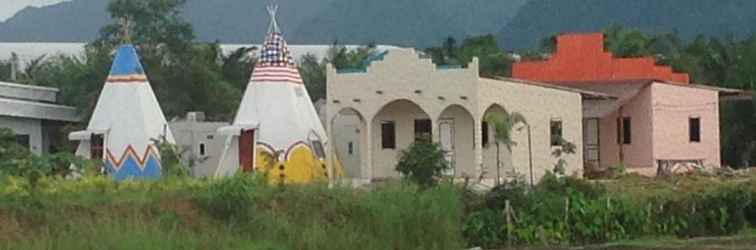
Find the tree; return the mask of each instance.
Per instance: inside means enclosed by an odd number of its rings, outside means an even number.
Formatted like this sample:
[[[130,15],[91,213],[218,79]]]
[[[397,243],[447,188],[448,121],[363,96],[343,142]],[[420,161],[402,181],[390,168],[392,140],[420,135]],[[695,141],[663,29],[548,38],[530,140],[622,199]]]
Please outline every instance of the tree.
[[[516,112],[510,113],[505,110],[501,112],[492,112],[486,115],[484,119],[487,123],[493,126],[495,133],[494,138],[495,138],[497,164],[496,168],[497,174],[497,186],[501,178],[500,167],[501,169],[500,148],[502,144],[511,152],[511,147],[517,144],[511,137],[512,132],[517,124],[522,124],[526,126],[529,126],[525,118],[522,114]]]
[[[513,60],[506,52],[499,48],[493,35],[472,37],[465,39],[459,47],[456,47],[456,41],[451,37],[446,39],[443,43],[441,47],[433,47],[423,50],[431,56],[434,62],[438,65],[465,65],[471,63],[473,57],[479,58],[480,74],[483,76],[493,77],[494,76],[511,76],[511,65]]]
[[[326,70],[325,63],[319,62],[317,58],[314,55],[309,54],[302,56],[301,61],[299,68],[300,73],[303,79],[305,85],[312,101],[316,101],[322,98],[326,98]]]
[[[106,7],[112,19],[118,22],[104,26],[100,31],[100,38],[94,43],[112,48],[126,41],[142,45],[144,51],[155,50],[178,52],[188,49],[195,36],[191,25],[181,17],[181,9],[187,0],[114,0]]]

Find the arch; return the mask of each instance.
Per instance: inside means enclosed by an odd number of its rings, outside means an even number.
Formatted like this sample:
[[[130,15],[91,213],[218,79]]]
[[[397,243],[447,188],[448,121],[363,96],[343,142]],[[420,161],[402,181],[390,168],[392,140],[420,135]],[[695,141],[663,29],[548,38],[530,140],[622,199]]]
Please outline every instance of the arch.
[[[372,139],[371,137],[373,176],[377,178],[388,178],[399,177],[399,173],[395,171],[395,167],[398,160],[400,151],[408,147],[417,140],[433,141],[433,129],[435,121],[431,117],[419,104],[407,99],[396,99],[382,106],[372,119],[371,123]],[[391,132],[393,129],[393,134],[384,134]]]
[[[452,170],[448,173],[458,177],[473,177],[477,175],[477,168],[475,162],[475,133],[476,125],[473,114],[469,110],[463,106],[458,104],[451,104],[443,109],[437,119],[438,129],[438,140],[446,154],[446,158],[450,163]]]
[[[336,158],[335,160],[339,161],[343,167],[347,178],[356,179],[363,179],[368,177],[367,171],[368,167],[366,154],[368,154],[367,121],[359,110],[352,107],[344,107],[334,114],[330,121],[330,129],[329,133],[331,146]]]
[[[484,121],[487,115],[491,113],[508,113],[507,109],[502,105],[497,103],[492,103],[494,104],[489,105],[481,115],[480,119],[483,121]]]
[[[509,114],[508,110],[502,105],[497,103],[493,103],[482,113],[481,120],[482,121],[481,128],[483,132],[481,136],[482,150],[482,161],[484,170],[490,178],[494,179],[498,181],[509,178],[514,178],[518,174],[520,174],[513,164],[513,159],[512,148],[504,143],[499,143],[496,138],[496,129],[494,124],[489,124],[487,117],[491,114],[499,114],[504,115]],[[513,136],[510,132],[510,137]]]

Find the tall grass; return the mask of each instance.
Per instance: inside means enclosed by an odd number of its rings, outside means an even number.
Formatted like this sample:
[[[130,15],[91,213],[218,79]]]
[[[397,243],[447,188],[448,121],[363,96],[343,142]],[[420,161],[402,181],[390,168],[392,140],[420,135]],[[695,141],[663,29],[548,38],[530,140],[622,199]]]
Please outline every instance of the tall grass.
[[[157,182],[129,182],[117,183],[101,177],[94,177],[76,181],[56,179],[43,179],[33,188],[22,179],[6,178],[0,181],[0,249],[456,249],[461,249],[464,245],[460,230],[463,217],[463,206],[458,190],[450,186],[443,186],[422,190],[413,185],[397,183],[368,192],[345,188],[328,188],[321,184],[306,185],[274,186],[254,177],[241,176],[222,180],[169,179]]]

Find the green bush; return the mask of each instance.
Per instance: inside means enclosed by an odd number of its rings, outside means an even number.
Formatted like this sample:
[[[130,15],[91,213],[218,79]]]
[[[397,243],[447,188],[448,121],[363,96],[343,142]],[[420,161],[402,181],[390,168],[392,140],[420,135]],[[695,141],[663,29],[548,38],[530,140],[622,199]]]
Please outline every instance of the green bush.
[[[232,221],[248,219],[253,211],[254,207],[254,200],[253,195],[260,193],[260,189],[266,185],[264,178],[255,175],[239,174],[233,177],[221,179],[214,182],[208,186],[206,191],[198,200],[201,205],[212,217],[227,221]]]
[[[434,185],[438,182],[436,179],[442,175],[446,170],[450,168],[448,161],[444,158],[444,153],[439,144],[425,143],[414,143],[407,149],[401,151],[399,161],[395,169],[407,178],[423,187],[429,187]]]

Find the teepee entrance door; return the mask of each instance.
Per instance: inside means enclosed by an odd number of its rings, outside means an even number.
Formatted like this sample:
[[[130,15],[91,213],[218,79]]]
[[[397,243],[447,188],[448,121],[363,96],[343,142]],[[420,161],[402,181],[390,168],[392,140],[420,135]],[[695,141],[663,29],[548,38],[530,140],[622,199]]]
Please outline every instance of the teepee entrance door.
[[[239,138],[239,157],[241,168],[244,173],[250,173],[254,171],[255,155],[255,130],[243,130]]]

